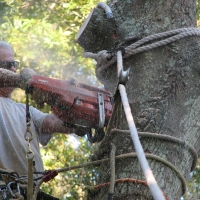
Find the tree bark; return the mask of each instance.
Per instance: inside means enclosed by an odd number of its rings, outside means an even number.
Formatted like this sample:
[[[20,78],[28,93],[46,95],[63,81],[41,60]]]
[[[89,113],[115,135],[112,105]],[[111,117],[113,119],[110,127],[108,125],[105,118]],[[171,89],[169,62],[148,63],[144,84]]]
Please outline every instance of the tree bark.
[[[130,68],[130,78],[126,85],[127,92],[130,105],[137,129],[141,133],[140,137],[144,150],[147,154],[147,159],[158,183],[162,190],[170,199],[177,200],[185,193],[185,183],[191,171],[195,168],[197,158],[196,154],[200,149],[199,123],[200,103],[200,83],[199,79],[200,69],[199,59],[200,41],[197,36],[189,36],[157,48],[124,58],[123,63],[124,69]],[[175,1],[171,0],[127,0],[121,1],[117,0],[113,0],[108,3],[114,15],[114,19],[107,29],[111,30],[101,36],[96,43],[87,39],[87,47],[81,44],[85,51],[96,53],[100,50],[107,50],[114,49],[122,45],[126,47],[138,40],[154,34],[181,28],[196,27],[196,1],[192,0],[179,0]],[[111,132],[103,141],[100,145],[99,149],[94,155],[93,159],[98,159],[109,157],[112,142],[117,148],[116,155],[133,152],[135,152],[130,136],[129,132],[124,133],[117,129]],[[124,182],[115,185],[115,194],[114,199],[138,199],[142,200],[153,199],[147,186],[135,183]],[[126,158],[116,162],[116,179],[129,178],[135,178],[139,180],[145,180],[138,162],[137,158]],[[117,84],[117,66],[116,62],[103,71],[99,70],[102,66],[97,63],[97,77],[104,84],[106,89],[112,92],[115,91]],[[99,179],[98,184],[108,182],[110,178],[110,165],[103,163],[99,168]],[[90,34],[94,35],[98,32],[97,23],[98,19],[107,20],[103,11],[99,11],[100,19],[97,14],[89,26]],[[90,194],[89,199],[107,199],[108,187]],[[128,130],[126,119],[123,113],[121,130]],[[111,41],[107,43],[98,41],[108,40],[110,37]],[[148,157],[148,154],[160,157]],[[106,26],[107,23],[100,23]],[[87,38],[87,34],[83,37]]]

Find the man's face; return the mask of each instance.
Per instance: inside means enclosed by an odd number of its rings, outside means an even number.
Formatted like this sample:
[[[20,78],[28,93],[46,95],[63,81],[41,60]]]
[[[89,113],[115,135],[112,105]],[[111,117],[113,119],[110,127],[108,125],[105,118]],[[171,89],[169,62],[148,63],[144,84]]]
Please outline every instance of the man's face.
[[[2,48],[4,49],[0,49],[0,61],[14,61],[14,53],[11,49],[7,48]],[[15,88],[8,87],[4,87],[6,88],[0,88],[0,96],[2,97],[6,97],[6,98],[11,96],[11,94],[14,89]],[[12,66],[12,67],[8,69],[14,72],[16,72],[16,70],[14,66]]]

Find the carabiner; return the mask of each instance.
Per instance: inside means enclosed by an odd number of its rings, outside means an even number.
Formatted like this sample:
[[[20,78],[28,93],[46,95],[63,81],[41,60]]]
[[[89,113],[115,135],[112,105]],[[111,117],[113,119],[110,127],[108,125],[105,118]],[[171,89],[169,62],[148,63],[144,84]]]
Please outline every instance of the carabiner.
[[[20,188],[18,183],[14,182],[9,182],[11,183],[8,183],[7,187],[9,191],[11,196],[14,197],[16,197],[11,188],[12,183],[13,184],[16,184],[17,186],[17,191],[20,195]]]
[[[2,188],[0,188],[0,192],[2,192],[2,196],[4,200],[5,199],[7,198],[6,190],[5,186],[2,190]]]

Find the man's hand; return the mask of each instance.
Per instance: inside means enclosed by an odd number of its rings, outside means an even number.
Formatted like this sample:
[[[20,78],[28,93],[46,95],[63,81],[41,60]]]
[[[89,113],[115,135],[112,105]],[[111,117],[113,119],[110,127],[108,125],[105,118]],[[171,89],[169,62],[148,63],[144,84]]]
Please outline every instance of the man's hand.
[[[78,126],[76,126],[75,130],[75,134],[81,137],[82,137],[90,132],[90,128],[86,127]]]
[[[35,71],[30,68],[26,68],[24,69],[20,72],[20,76],[19,85],[20,88],[25,90],[26,88],[26,86],[34,75],[37,75]]]
[[[24,90],[26,90],[27,84],[29,84],[30,81],[34,75],[37,75],[35,71],[30,68],[26,68],[24,69],[20,72],[20,76],[19,87]],[[43,93],[39,90],[34,88],[33,89],[31,92],[31,99],[33,99],[37,105],[38,108],[43,108],[44,104],[45,97]]]
[[[26,68],[21,71],[20,74],[18,74],[10,70],[5,69],[1,68],[0,69],[0,87],[12,87],[14,88],[18,87],[22,89],[26,89],[26,85],[33,76],[36,75],[36,72],[33,70],[29,68]]]

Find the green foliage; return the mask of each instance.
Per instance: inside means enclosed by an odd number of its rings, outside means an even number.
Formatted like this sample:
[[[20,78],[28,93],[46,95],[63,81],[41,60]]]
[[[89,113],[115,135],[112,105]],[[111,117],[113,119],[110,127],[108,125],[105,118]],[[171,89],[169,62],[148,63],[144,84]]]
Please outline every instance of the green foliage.
[[[198,21],[200,18],[200,0],[197,0],[197,4],[196,17]]]
[[[88,161],[89,162],[92,149],[93,149],[90,143],[89,144],[85,138],[78,138],[75,136],[70,135],[70,136],[58,134],[55,134],[49,143],[46,147],[41,148],[41,152],[43,157],[45,166],[49,166],[45,169],[56,169],[60,168],[64,169],[66,167],[77,165]],[[43,190],[50,194],[52,194],[62,199],[81,199],[84,194],[83,188],[84,190],[84,185],[95,185],[96,181],[94,174],[96,173],[95,169],[91,168],[82,168],[78,169],[60,173],[58,177],[51,181],[47,184],[43,184]]]
[[[185,194],[183,199],[186,200],[200,199],[200,164],[199,166],[200,160],[198,160],[198,164],[195,170],[191,173],[191,177],[187,184],[188,188],[186,194]]]

